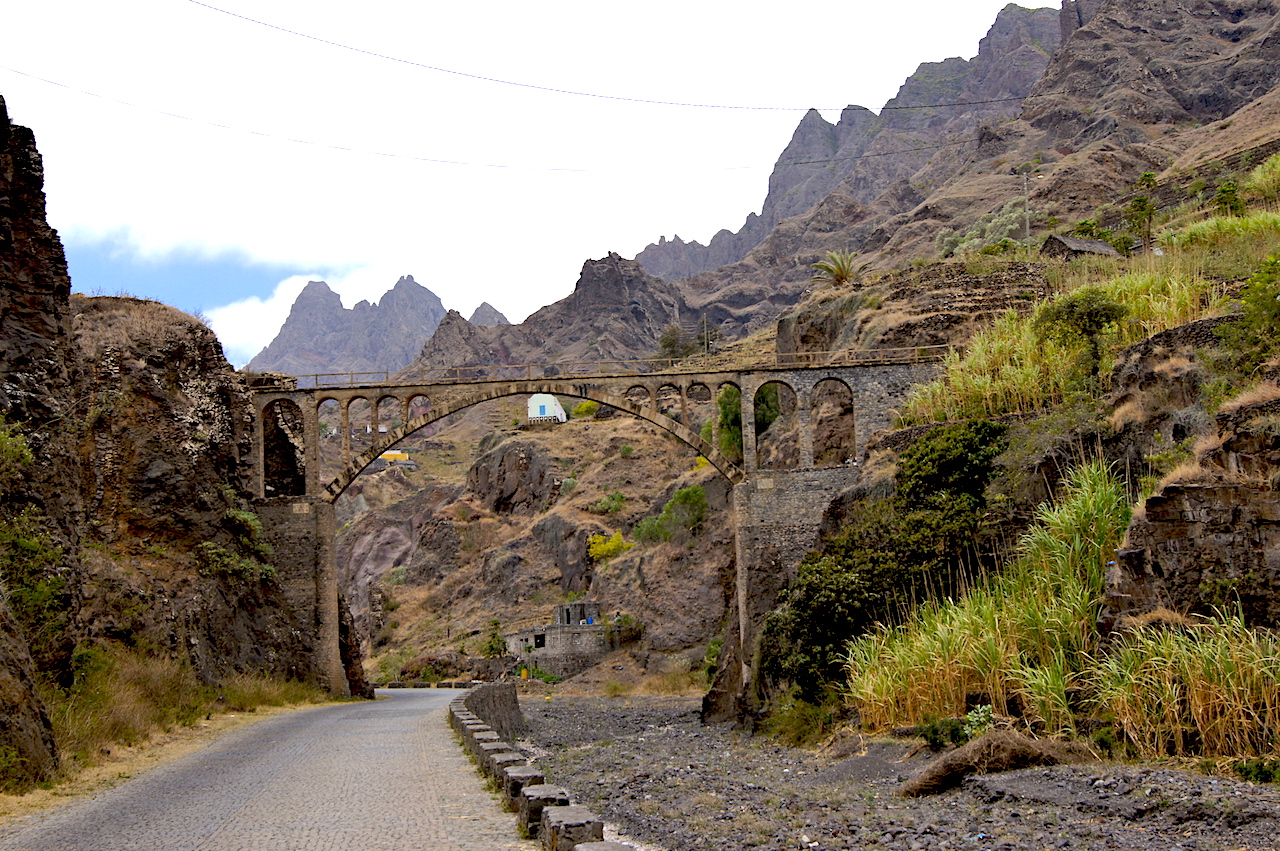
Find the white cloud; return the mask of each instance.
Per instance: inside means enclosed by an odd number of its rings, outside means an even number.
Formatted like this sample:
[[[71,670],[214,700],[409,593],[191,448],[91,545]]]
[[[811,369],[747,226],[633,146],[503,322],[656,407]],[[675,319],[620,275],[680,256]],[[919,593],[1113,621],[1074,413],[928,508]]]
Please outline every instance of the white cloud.
[[[4,59],[0,87],[14,120],[32,127],[45,160],[50,222],[67,233],[101,235],[123,231],[140,257],[156,257],[176,250],[343,277],[343,299],[375,298],[407,273],[464,313],[487,300],[514,321],[570,292],[584,261],[614,251],[630,257],[663,235],[705,242],[720,228],[736,229],[763,201],[770,169],[806,108],[819,107],[830,120],[849,102],[878,109],[920,62],[973,54],[1005,0],[912,0],[883,4],[796,0],[784,10],[759,15],[728,4],[654,0],[642,6],[573,0],[547,5],[514,0],[448,4],[390,0],[376,4],[219,0],[231,12],[371,51],[464,73],[450,74],[356,53],[173,0],[137,0],[125,5],[89,0],[62,0],[7,8],[0,46]],[[284,319],[279,285],[270,296],[217,308],[228,349],[259,348],[271,339],[248,336]],[[585,97],[476,80],[476,76],[625,98],[785,109],[704,109]]]
[[[277,284],[271,295],[264,299],[256,296],[203,311],[210,325],[221,341],[228,360],[239,369],[273,339],[287,317],[292,304],[309,280],[315,280],[314,276],[291,276]]]

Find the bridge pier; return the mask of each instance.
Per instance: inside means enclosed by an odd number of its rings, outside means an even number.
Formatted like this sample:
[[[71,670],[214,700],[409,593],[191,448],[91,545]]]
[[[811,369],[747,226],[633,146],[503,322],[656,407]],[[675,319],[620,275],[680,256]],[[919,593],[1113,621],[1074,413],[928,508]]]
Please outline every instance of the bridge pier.
[[[317,497],[275,497],[256,501],[255,510],[262,523],[264,536],[273,549],[278,579],[290,608],[297,616],[297,624],[303,635],[304,642],[312,648],[313,673],[318,685],[335,694],[348,695],[350,691],[339,645],[340,622],[336,564],[334,508],[331,503]]]
[[[760,651],[759,632],[766,615],[776,606],[780,594],[794,578],[801,558],[816,546],[824,513],[834,498],[857,481],[858,467],[844,466],[830,468],[763,472],[734,486],[733,501],[736,526],[736,579],[733,611],[722,648],[718,676],[704,702],[704,721],[738,720],[760,710],[757,683]]]

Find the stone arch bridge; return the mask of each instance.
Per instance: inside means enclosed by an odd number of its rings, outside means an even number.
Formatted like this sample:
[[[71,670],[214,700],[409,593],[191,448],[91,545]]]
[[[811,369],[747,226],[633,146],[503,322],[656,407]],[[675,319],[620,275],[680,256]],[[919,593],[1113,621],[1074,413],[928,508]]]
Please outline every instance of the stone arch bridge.
[[[725,638],[720,678],[707,701],[711,717],[731,717],[752,701],[753,661],[758,626],[790,579],[800,556],[815,544],[823,513],[833,497],[856,480],[856,464],[814,465],[814,402],[821,387],[832,384],[850,399],[854,417],[855,455],[861,457],[869,435],[888,426],[911,385],[933,377],[941,352],[904,350],[877,354],[875,361],[813,366],[783,364],[718,370],[547,375],[518,377],[334,383],[299,389],[295,378],[263,375],[252,389],[254,416],[252,450],[247,469],[268,537],[275,548],[280,569],[296,605],[316,607],[317,652],[332,660],[332,683],[345,682],[338,659],[338,608],[332,503],[368,465],[407,436],[447,416],[493,399],[543,393],[598,402],[652,423],[694,448],[732,483],[737,556],[735,610]],[[758,469],[755,401],[758,390],[771,382],[794,392],[799,464],[788,470]],[[740,390],[743,459],[735,464],[718,451],[718,434],[707,442],[689,424],[690,405],[712,401],[729,385]],[[341,465],[335,478],[321,476],[321,442],[336,435],[322,436],[322,407],[340,420]],[[361,399],[366,406],[368,445],[353,449],[352,407]],[[539,368],[554,373],[555,365]]]

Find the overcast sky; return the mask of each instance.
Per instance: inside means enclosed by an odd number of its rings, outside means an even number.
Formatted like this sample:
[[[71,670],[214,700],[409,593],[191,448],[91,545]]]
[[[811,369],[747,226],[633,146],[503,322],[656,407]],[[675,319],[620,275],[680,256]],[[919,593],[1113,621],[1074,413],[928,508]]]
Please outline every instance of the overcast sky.
[[[465,315],[487,300],[514,321],[572,291],[584,261],[614,251],[629,258],[662,236],[707,242],[719,228],[738,229],[749,212],[759,212],[772,166],[806,109],[818,107],[831,122],[848,103],[879,110],[920,62],[972,55],[1004,3],[999,0],[899,0],[895,3],[794,1],[778,4],[703,2],[491,2],[197,0],[6,0],[0,36],[0,89],[14,122],[33,128],[45,163],[49,221],[62,234],[76,291],[147,296],[209,317],[231,360],[240,366],[272,339],[306,280],[326,280],[349,308],[361,299],[376,300],[406,273]],[[1027,0],[1025,7],[1059,6],[1057,0]]]

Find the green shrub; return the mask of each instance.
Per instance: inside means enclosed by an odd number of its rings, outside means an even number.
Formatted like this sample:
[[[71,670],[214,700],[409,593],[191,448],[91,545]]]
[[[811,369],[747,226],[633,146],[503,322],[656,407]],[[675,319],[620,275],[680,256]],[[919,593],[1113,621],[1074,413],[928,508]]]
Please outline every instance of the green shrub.
[[[948,594],[959,580],[964,564],[976,562],[971,543],[985,507],[983,492],[992,475],[995,460],[1005,446],[1006,426],[979,420],[935,429],[904,451],[899,460],[898,491],[891,499],[855,504],[840,531],[823,542],[822,548],[804,556],[796,577],[781,596],[780,605],[764,619],[761,670],[769,681],[796,685],[800,697],[814,702],[826,684],[839,677],[846,642],[880,623],[897,623],[924,597]]]
[[[660,515],[643,518],[635,527],[633,534],[637,541],[652,543],[671,541],[677,533],[698,534],[709,508],[705,492],[700,485],[692,485],[677,490],[664,506]]]
[[[1274,255],[1265,260],[1258,271],[1251,277],[1240,299],[1242,312],[1240,320],[1218,329],[1219,335],[1231,350],[1230,357],[1242,372],[1249,373],[1280,349],[1280,255]]]
[[[634,453],[635,447],[631,445],[622,445],[619,450],[619,455],[624,459],[630,458]]]
[[[575,419],[581,419],[593,417],[596,413],[598,409],[598,403],[592,400],[584,400],[576,405],[572,410],[572,417]]]
[[[607,496],[591,505],[589,510],[596,514],[613,515],[622,510],[627,499],[625,495],[620,492],[615,490]]]
[[[652,543],[665,542],[671,540],[671,532],[661,516],[650,516],[644,518],[636,524],[633,530],[633,535],[636,540],[643,543]]]

